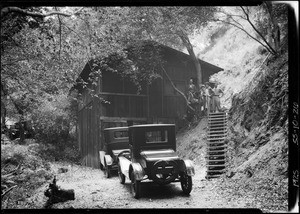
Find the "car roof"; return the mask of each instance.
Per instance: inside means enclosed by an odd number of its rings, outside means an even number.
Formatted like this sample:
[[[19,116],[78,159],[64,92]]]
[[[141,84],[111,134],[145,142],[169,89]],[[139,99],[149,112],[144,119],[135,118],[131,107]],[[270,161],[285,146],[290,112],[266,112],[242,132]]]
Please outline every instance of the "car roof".
[[[128,127],[112,127],[110,128],[106,128],[103,130],[128,130]]]
[[[168,127],[175,126],[175,124],[143,124],[141,125],[135,125],[128,127],[131,128],[137,128],[142,127],[140,128],[145,127]]]

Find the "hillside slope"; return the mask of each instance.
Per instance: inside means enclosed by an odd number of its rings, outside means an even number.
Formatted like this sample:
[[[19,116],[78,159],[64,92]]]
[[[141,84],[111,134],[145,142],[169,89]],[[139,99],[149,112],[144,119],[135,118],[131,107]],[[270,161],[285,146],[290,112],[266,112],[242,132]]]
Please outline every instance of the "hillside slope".
[[[242,32],[231,27],[225,28],[221,26],[221,31],[203,51],[199,51],[200,58],[224,68],[224,70],[215,75],[211,79],[219,82],[225,94],[221,101],[222,105],[229,109],[229,135],[228,140],[229,144],[228,159],[229,166],[228,173],[221,178],[215,180],[219,192],[225,197],[232,198],[237,200],[243,198],[247,208],[258,208],[266,212],[287,211],[288,197],[288,119],[287,115],[288,103],[288,57],[286,37],[283,41],[281,54],[277,57],[272,56],[267,53],[253,40],[249,38]],[[177,137],[179,153],[184,153],[185,157],[193,159],[199,165],[205,167],[205,149],[206,119],[202,119],[196,127],[179,133]]]

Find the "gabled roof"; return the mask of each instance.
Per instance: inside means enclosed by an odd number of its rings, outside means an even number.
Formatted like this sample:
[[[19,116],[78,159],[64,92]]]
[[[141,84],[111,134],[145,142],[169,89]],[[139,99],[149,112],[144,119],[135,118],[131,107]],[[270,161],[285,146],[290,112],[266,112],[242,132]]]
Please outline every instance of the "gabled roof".
[[[165,45],[159,43],[154,41],[149,40],[143,42],[145,46],[149,45],[153,46],[155,45],[162,49],[168,52],[171,52],[175,54],[181,58],[187,61],[192,60],[190,55],[189,57],[189,55],[182,52],[174,49]],[[85,81],[88,79],[89,75],[91,69],[89,68],[94,64],[94,60],[91,60],[87,62],[84,68],[80,74],[76,81],[76,83],[71,90],[78,87],[79,79],[81,78]],[[200,65],[209,68],[209,73],[206,75],[210,75],[209,76],[222,70],[224,69],[209,63],[199,59]],[[130,49],[130,47],[126,48],[129,49]]]

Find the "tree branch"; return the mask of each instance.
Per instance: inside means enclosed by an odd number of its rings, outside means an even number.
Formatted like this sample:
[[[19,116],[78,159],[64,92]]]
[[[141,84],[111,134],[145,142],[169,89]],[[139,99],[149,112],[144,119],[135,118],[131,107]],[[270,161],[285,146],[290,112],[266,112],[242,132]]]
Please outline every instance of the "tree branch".
[[[218,11],[218,13],[221,13],[226,15],[227,16],[232,17],[236,16],[234,17],[238,17],[245,20],[247,19],[245,18],[244,17],[240,15],[230,14],[223,11]]]
[[[247,35],[259,43],[264,47],[271,53],[273,54],[272,50],[267,46],[260,41],[254,37],[243,28],[233,23],[218,19],[213,20],[216,21],[218,21],[232,25],[246,33]]]
[[[18,186],[16,185],[15,185],[11,187],[3,193],[1,195],[1,199],[9,192],[14,188]]]
[[[59,64],[61,60],[61,50],[62,38],[62,34],[61,30],[62,26],[60,16],[58,13],[57,16],[59,21],[59,25],[60,37],[60,42],[59,46],[60,44],[59,49]]]
[[[186,102],[188,108],[189,108],[193,111],[195,111],[195,109],[190,106],[187,98],[184,93],[179,90],[174,84],[172,80],[170,78],[163,66],[161,64],[161,67],[164,72],[164,73],[174,89],[175,90],[181,95],[182,95]]]
[[[272,47],[266,40],[264,37],[257,29],[251,21],[249,17],[249,15],[245,10],[243,7],[244,6],[240,6],[246,16],[246,18],[249,23],[258,35],[262,38],[265,43],[269,48],[270,49],[272,54],[276,55],[277,53]]]
[[[18,13],[26,16],[37,17],[45,17],[55,15],[60,15],[68,17],[78,14],[83,8],[83,7],[79,9],[73,13],[72,14],[55,11],[50,12],[48,13],[44,13],[32,12],[16,7],[5,7],[1,9],[1,20],[4,17],[8,14],[12,12]]]

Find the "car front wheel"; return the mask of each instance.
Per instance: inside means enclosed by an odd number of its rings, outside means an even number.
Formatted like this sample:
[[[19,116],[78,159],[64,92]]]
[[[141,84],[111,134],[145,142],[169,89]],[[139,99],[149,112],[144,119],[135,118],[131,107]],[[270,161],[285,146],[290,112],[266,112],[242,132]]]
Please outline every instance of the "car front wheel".
[[[133,171],[131,174],[131,190],[134,197],[135,198],[137,199],[140,198],[140,185],[141,181],[136,180]]]
[[[192,177],[186,174],[188,173],[185,172],[183,173],[182,173],[180,177],[181,185],[183,192],[185,195],[189,195],[192,189]]]
[[[123,174],[121,170],[120,163],[118,165],[118,172],[120,183],[123,184],[125,183],[125,179],[126,179],[124,174]]]

